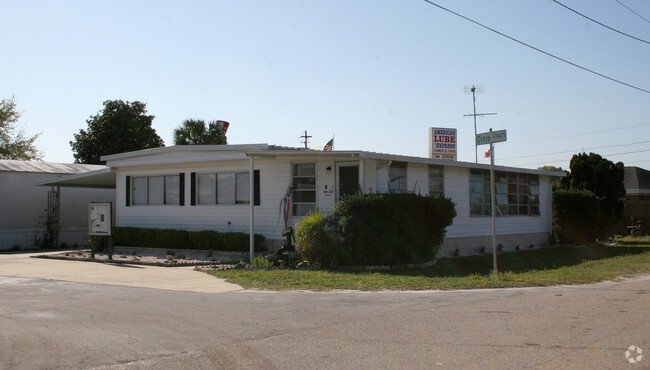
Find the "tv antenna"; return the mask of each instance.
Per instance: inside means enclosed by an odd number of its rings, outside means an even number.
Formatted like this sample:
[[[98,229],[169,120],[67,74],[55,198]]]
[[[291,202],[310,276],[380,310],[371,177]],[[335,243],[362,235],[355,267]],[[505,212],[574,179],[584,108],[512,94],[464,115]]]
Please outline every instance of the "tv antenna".
[[[474,128],[475,136],[474,134],[475,144],[475,162],[478,163],[477,148],[477,132],[476,117],[479,116],[495,115],[498,113],[482,113],[476,114],[476,104],[475,93],[482,93],[484,90],[484,86],[480,85],[477,86],[473,85],[471,86],[465,86],[464,89],[465,94],[472,93],[473,103],[473,114],[466,114],[463,116],[469,117],[469,116],[473,117],[474,123]]]
[[[310,138],[313,136],[308,136],[307,133],[306,129],[303,136],[299,136],[305,140],[300,142],[305,144],[305,149],[309,149],[308,148],[309,137]]]

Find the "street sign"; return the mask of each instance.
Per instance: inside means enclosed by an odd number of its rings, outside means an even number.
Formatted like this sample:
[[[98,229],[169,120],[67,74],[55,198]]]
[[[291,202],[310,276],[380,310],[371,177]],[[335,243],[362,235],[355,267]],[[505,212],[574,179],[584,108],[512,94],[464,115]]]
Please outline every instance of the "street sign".
[[[507,140],[506,130],[501,130],[499,131],[493,131],[482,133],[476,135],[476,141],[477,145],[491,144],[492,143],[503,142]]]

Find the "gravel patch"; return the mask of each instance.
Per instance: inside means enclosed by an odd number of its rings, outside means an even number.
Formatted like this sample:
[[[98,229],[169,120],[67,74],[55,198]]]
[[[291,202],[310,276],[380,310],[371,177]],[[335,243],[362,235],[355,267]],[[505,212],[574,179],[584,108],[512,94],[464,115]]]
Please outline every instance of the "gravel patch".
[[[112,261],[107,254],[101,253],[96,253],[94,260],[91,256],[90,250],[81,250],[77,251],[68,251],[59,253],[38,255],[32,256],[32,258],[38,258],[53,259],[75,261],[139,265],[163,266],[168,267],[195,266],[202,266],[205,270],[216,269],[225,269],[234,268],[236,262],[215,257],[204,257],[193,255],[189,257],[181,258],[177,255],[164,255],[159,253],[137,254],[133,255],[119,254],[113,254]]]

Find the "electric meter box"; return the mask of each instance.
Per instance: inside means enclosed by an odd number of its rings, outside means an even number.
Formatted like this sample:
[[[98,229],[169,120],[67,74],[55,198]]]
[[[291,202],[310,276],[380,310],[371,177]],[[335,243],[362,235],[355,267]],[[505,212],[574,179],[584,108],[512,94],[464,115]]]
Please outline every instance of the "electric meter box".
[[[111,236],[111,208],[112,210],[111,202],[91,202],[89,205],[89,236]]]

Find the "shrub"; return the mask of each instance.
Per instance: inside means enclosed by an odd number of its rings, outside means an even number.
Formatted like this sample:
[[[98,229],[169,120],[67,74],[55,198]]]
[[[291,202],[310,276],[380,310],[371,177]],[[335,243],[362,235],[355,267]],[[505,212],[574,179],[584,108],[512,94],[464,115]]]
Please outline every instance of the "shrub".
[[[554,227],[557,233],[560,243],[591,244],[595,242],[598,233],[599,205],[599,200],[595,194],[586,190],[569,189],[567,190],[558,190],[553,193],[554,215]]]
[[[333,212],[326,221],[327,225],[337,233],[341,240],[336,245],[336,255],[334,259],[335,264],[362,265],[401,265],[426,262],[433,259],[441,246],[447,226],[451,225],[456,214],[454,203],[448,198],[437,198],[409,193],[387,193],[350,196],[337,203]]]
[[[316,210],[303,218],[296,227],[296,249],[301,258],[310,262],[319,264],[324,268],[334,267],[337,263],[336,254],[336,244],[337,238],[329,229],[320,211]]]
[[[270,268],[274,266],[273,262],[266,260],[264,256],[258,255],[251,261],[251,265],[255,267],[259,267]]]
[[[249,249],[249,234],[237,232],[199,231],[192,231],[172,229],[155,229],[131,227],[113,227],[112,233],[115,245],[129,246],[134,247],[145,247],[169,249],[194,249],[207,250],[211,249],[225,251],[236,251],[247,252]],[[256,252],[261,249],[261,245],[265,238],[263,235],[255,234],[255,239],[254,243]]]

